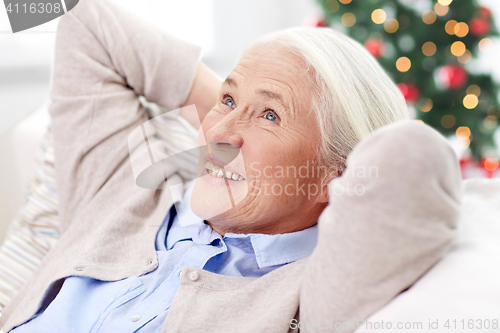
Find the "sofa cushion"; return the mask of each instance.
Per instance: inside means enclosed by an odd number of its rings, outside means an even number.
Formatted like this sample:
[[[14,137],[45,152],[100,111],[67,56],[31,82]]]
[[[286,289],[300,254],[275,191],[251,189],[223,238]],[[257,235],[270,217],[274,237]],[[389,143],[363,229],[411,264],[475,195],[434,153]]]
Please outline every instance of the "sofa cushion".
[[[430,332],[500,332],[500,180],[475,179],[463,181],[462,211],[456,240],[448,253],[410,288],[396,297],[390,303],[367,319],[363,326],[356,330],[356,333],[381,331],[382,320],[386,330],[398,329],[398,322],[407,331]],[[387,323],[392,326],[387,328]]]

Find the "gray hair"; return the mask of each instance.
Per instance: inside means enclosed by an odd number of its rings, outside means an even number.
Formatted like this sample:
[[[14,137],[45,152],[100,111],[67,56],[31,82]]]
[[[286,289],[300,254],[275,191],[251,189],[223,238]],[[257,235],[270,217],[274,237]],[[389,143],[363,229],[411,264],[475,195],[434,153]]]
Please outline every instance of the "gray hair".
[[[400,91],[375,59],[357,42],[341,33],[328,28],[310,28],[303,27],[289,29],[277,32],[259,39],[246,46],[240,54],[240,58],[257,47],[264,45],[282,46],[299,55],[306,61],[307,66],[306,70],[310,73],[313,81],[318,89],[318,95],[314,98],[313,105],[319,124],[322,140],[320,148],[321,163],[337,169],[339,175],[343,172],[347,156],[357,143],[376,129],[390,123],[409,118],[406,103]]]

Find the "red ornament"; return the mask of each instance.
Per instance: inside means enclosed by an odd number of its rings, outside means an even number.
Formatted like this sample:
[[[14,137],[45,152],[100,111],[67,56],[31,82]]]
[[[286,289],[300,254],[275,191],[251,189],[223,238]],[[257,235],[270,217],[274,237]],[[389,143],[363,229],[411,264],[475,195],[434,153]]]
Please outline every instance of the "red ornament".
[[[491,24],[488,18],[482,17],[473,17],[469,22],[469,26],[471,34],[477,37],[483,37],[489,34],[491,30]]]
[[[328,27],[329,25],[326,19],[323,17],[317,18],[319,17],[308,17],[304,20],[303,24],[304,26],[313,27]]]
[[[492,13],[490,9],[486,7],[481,6],[479,9],[479,16],[484,17],[490,19],[492,15]]]
[[[400,83],[396,85],[400,90],[407,103],[415,103],[418,99],[420,95],[420,92],[417,86],[411,83]]]
[[[461,156],[463,157],[459,159],[459,163],[462,177],[462,179],[466,179],[468,177],[466,176],[469,169],[471,168],[472,164],[472,158],[471,160],[470,156]]]
[[[385,51],[385,46],[383,40],[375,38],[369,38],[369,39],[365,41],[364,46],[368,51],[370,54],[376,58],[380,58],[383,54]]]
[[[455,90],[462,88],[467,83],[468,79],[468,73],[461,66],[457,65],[446,65],[441,68],[438,73],[438,77],[442,84],[446,89],[450,89]]]

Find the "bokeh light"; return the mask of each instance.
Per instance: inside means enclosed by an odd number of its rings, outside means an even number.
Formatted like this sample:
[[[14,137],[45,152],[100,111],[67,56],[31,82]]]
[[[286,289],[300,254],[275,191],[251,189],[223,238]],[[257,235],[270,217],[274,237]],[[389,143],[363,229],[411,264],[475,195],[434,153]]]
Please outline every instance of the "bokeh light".
[[[492,44],[492,41],[488,38],[483,38],[479,43],[479,48],[481,52],[488,52],[488,51]]]
[[[451,4],[453,0],[438,0],[438,3],[444,6],[447,6]]]
[[[405,57],[400,57],[396,62],[396,68],[401,72],[407,72],[411,67],[411,62],[409,58]]]
[[[415,40],[411,35],[405,34],[398,39],[398,44],[400,49],[404,52],[410,52],[414,49],[415,45]]]
[[[481,90],[479,86],[475,85],[471,85],[467,88],[466,93],[469,94],[473,94],[477,96],[478,98],[481,93]]]
[[[469,109],[473,109],[477,106],[479,101],[477,96],[473,94],[467,94],[464,98],[463,100],[463,104],[465,108]]]
[[[448,129],[453,127],[455,124],[456,120],[454,116],[452,115],[444,115],[441,119],[441,124],[443,127]]]
[[[336,13],[339,9],[339,4],[337,0],[327,0],[325,3],[325,9],[330,13]]]
[[[354,14],[349,12],[346,13],[342,15],[344,16],[341,17],[341,21],[344,26],[348,27],[352,27],[356,22],[356,18]]]
[[[471,134],[469,127],[465,126],[459,126],[456,131],[456,135],[459,137],[469,138]]]
[[[429,42],[424,43],[424,44],[422,47],[422,51],[424,55],[429,56],[433,56],[436,52],[437,48],[435,44],[434,43],[429,41]]]
[[[467,24],[463,22],[460,22],[456,24],[454,28],[454,33],[459,37],[464,37],[468,34],[469,30],[469,28]]]
[[[426,10],[422,15],[422,19],[424,23],[429,24],[433,24],[436,20],[436,14],[435,12],[431,10]]]
[[[462,149],[467,149],[470,145],[470,138],[468,137],[464,137],[460,136],[456,138],[458,138],[458,141]]]
[[[465,64],[469,62],[471,60],[472,56],[471,52],[468,50],[466,50],[463,55],[462,55],[458,57],[458,61],[463,64]]]
[[[433,103],[431,99],[427,98],[424,98],[420,100],[418,104],[419,109],[423,112],[428,112],[432,109],[433,105]]]
[[[435,11],[437,15],[442,16],[446,15],[447,14],[449,10],[449,6],[445,5],[447,6],[441,5],[438,1],[434,7],[434,11]]]
[[[343,4],[348,4],[353,0],[338,0]]]
[[[454,20],[449,20],[445,25],[445,31],[450,35],[454,35],[455,33],[455,26],[456,26],[458,22]]]
[[[487,129],[492,130],[496,128],[497,126],[497,121],[498,123],[497,117],[493,115],[488,115],[483,121],[483,126]]]
[[[486,158],[484,162],[484,168],[489,171],[493,171],[497,169],[499,166],[499,160],[495,158]]]
[[[461,126],[457,128],[456,133],[457,138],[460,145],[462,149],[464,149],[468,148],[470,144],[470,140],[471,132],[468,126]]]
[[[381,24],[384,23],[387,17],[387,15],[385,11],[381,9],[377,9],[373,11],[371,15],[372,21],[377,24]]]
[[[384,27],[385,31],[389,33],[395,33],[399,28],[399,23],[396,19],[392,18],[385,20]]]
[[[498,106],[492,105],[487,109],[488,116],[489,115],[495,115],[500,114],[500,108],[496,107]]]
[[[460,41],[455,41],[451,46],[451,52],[453,55],[458,57],[464,54],[466,50],[466,47],[464,43]]]

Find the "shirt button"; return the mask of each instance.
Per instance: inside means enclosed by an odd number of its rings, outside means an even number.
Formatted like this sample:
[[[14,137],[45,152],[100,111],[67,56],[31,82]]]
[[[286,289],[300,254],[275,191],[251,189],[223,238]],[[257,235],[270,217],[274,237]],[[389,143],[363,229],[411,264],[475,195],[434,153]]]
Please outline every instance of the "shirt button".
[[[197,281],[199,278],[199,273],[196,271],[192,271],[194,272],[191,272],[189,277],[191,281]]]
[[[140,315],[136,315],[134,316],[130,319],[134,322],[138,321],[141,317]]]
[[[221,241],[219,241],[219,247],[223,247],[223,242]]]

